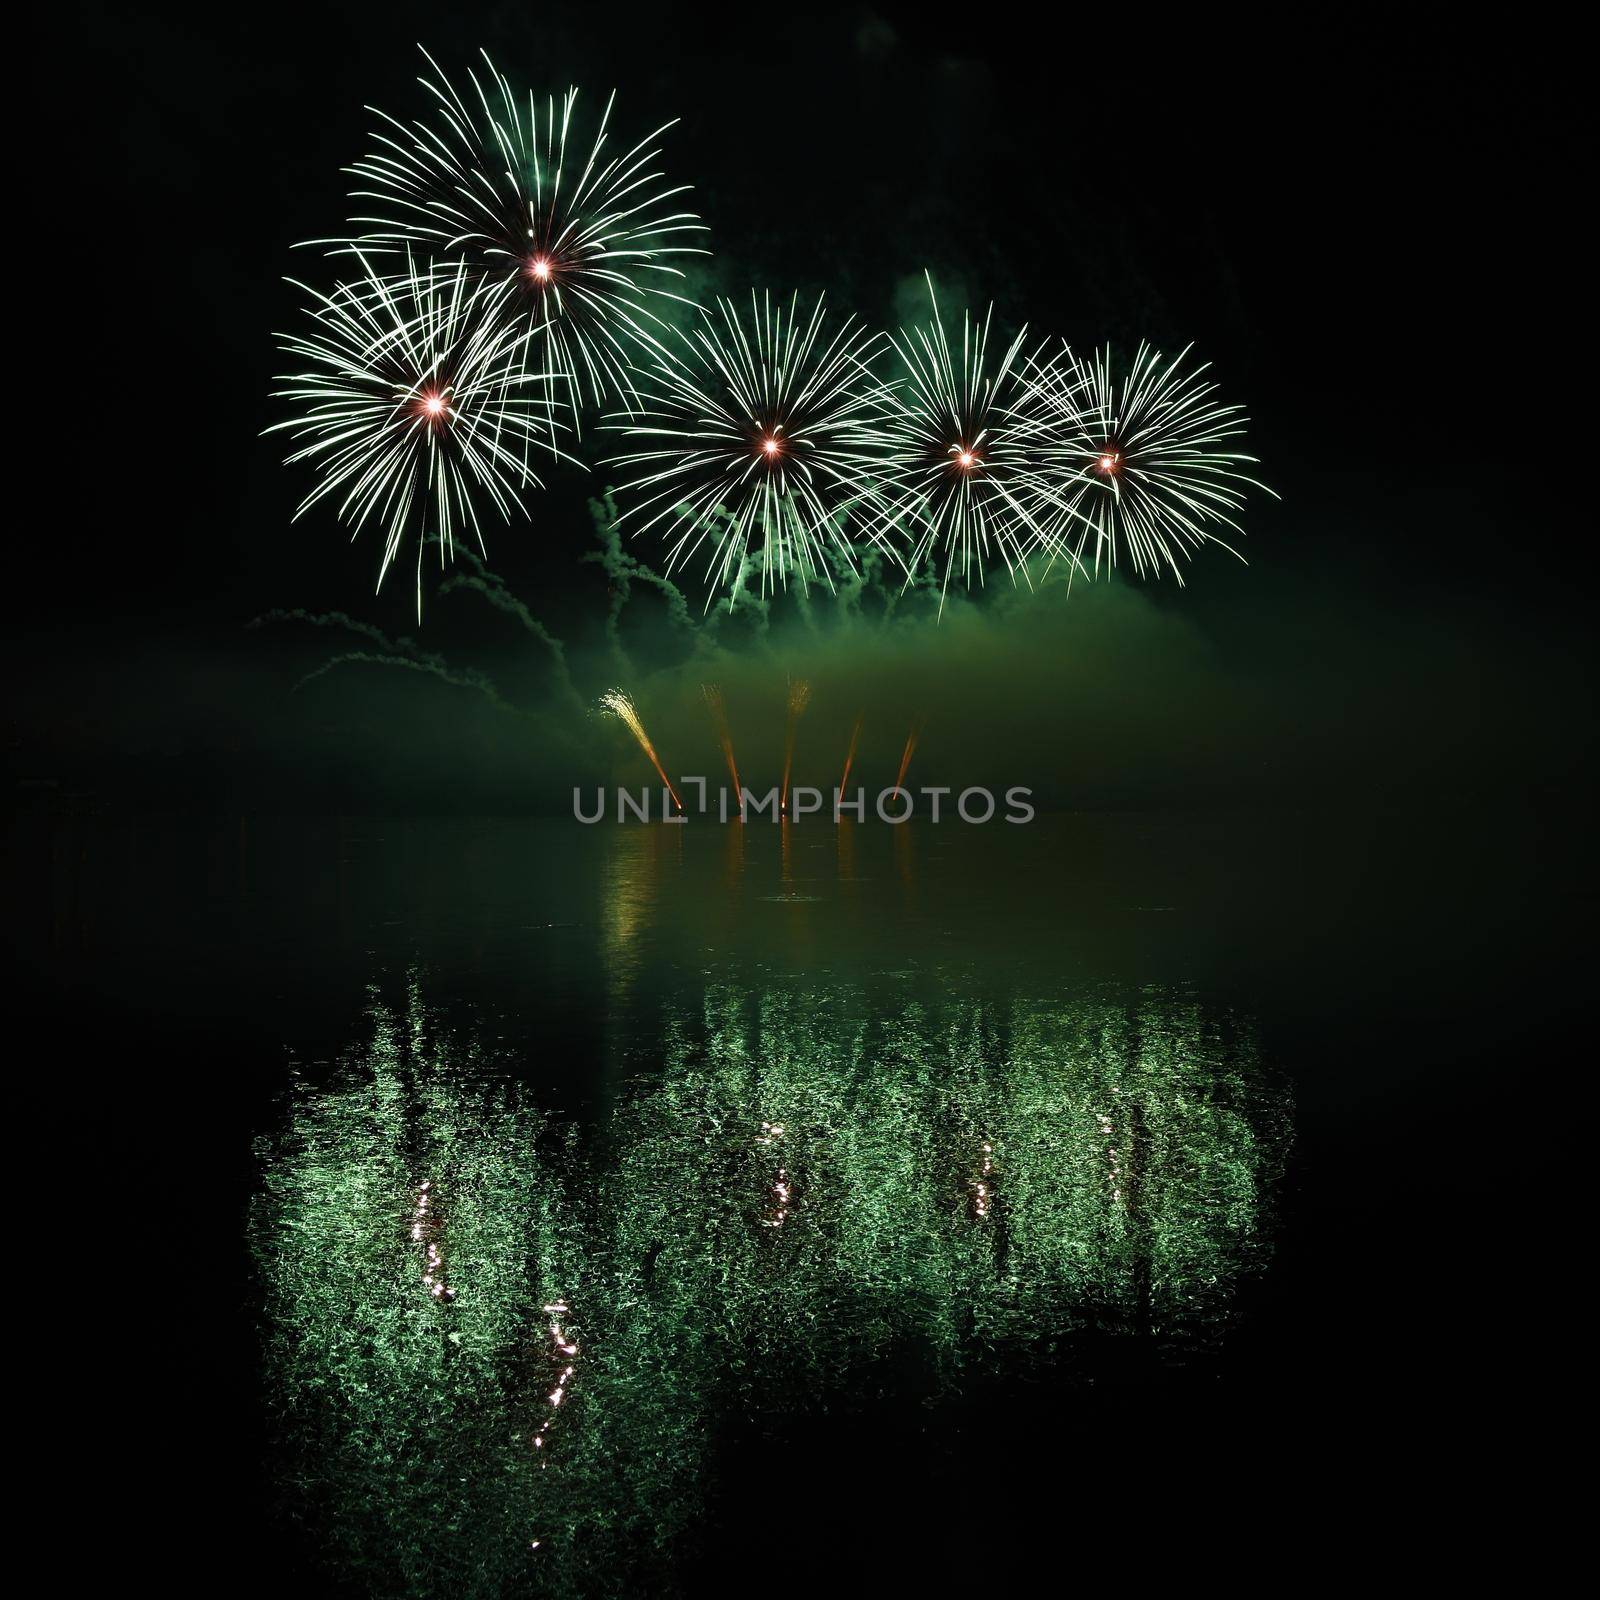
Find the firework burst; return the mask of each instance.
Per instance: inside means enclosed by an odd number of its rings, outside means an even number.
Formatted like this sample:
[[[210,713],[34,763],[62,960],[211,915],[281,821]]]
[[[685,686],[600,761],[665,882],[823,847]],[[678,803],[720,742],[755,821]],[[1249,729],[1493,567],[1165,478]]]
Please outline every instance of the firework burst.
[[[434,77],[420,80],[436,102],[434,118],[403,123],[381,112],[375,150],[349,171],[365,183],[351,198],[372,203],[373,214],[350,219],[362,232],[356,242],[318,241],[372,253],[409,248],[465,260],[476,279],[492,290],[498,313],[548,334],[543,344],[522,347],[570,384],[574,413],[583,402],[634,404],[632,371],[641,348],[655,350],[665,324],[652,304],[659,298],[679,299],[667,285],[684,277],[673,258],[705,253],[692,239],[706,230],[692,214],[673,208],[687,186],[668,186],[658,170],[655,142],[672,121],[621,153],[609,154],[614,95],[607,101],[592,145],[584,145],[573,128],[578,89],[560,98],[522,100],[484,53],[484,76],[469,71],[470,92],[460,95],[425,50]]]
[[[1204,365],[1184,370],[1187,349],[1169,361],[1142,343],[1126,371],[1118,376],[1109,348],[1085,362],[1064,346],[1055,360],[1034,367],[1030,387],[1041,405],[1035,444],[1056,486],[1062,544],[1079,564],[1091,543],[1094,570],[1115,568],[1124,551],[1139,576],[1168,570],[1183,584],[1181,561],[1209,542],[1235,552],[1216,530],[1243,531],[1233,517],[1244,505],[1246,487],[1272,491],[1239,469],[1257,459],[1230,446],[1244,434],[1246,419],[1240,406],[1220,404]]]
[[[1072,516],[1059,502],[1035,448],[1041,404],[1037,389],[1027,381],[1023,329],[995,362],[990,344],[992,307],[981,324],[963,315],[958,353],[947,334],[930,277],[931,323],[888,337],[904,372],[899,380],[877,385],[873,393],[885,445],[883,501],[888,521],[908,535],[913,549],[906,566],[911,574],[930,558],[940,570],[941,605],[953,577],[970,588],[996,558],[1028,582],[1028,560],[1037,553],[1059,551],[1053,530]]]
[[[831,551],[853,570],[856,562],[845,530],[853,520],[867,539],[879,543],[878,518],[866,510],[876,502],[874,408],[862,397],[861,375],[879,340],[850,317],[829,335],[821,297],[808,316],[793,296],[787,308],[753,293],[748,321],[725,299],[651,366],[643,416],[612,419],[640,448],[612,459],[626,473],[620,492],[633,499],[618,518],[637,534],[668,523],[668,573],[709,545],[706,573],[711,585],[736,584],[747,558],[760,569],[763,595],[796,576],[804,588],[819,578],[833,585],[827,557]]]
[[[527,486],[542,486],[527,464],[533,445],[556,452],[553,408],[524,369],[522,346],[528,336],[487,314],[482,291],[470,288],[464,268],[438,272],[421,268],[408,257],[403,275],[379,276],[363,258],[364,276],[325,295],[310,289],[312,330],[279,336],[282,352],[307,364],[300,372],[281,376],[274,397],[294,402],[298,415],[269,429],[302,442],[286,461],[313,463],[320,478],[294,515],[330,498],[355,537],[369,522],[382,527],[385,539],[379,584],[408,536],[417,535],[419,615],[422,549],[428,540],[437,540],[442,561],[465,530],[481,545],[480,503],[507,522]]]

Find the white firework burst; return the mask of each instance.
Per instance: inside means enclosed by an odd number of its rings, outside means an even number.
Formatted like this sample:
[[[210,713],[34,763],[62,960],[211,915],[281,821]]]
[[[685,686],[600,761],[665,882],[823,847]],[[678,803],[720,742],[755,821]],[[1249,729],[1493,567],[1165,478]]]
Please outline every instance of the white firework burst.
[[[1217,530],[1243,531],[1235,519],[1250,486],[1274,493],[1241,469],[1257,459],[1231,446],[1246,430],[1242,407],[1220,403],[1205,365],[1184,369],[1188,348],[1169,360],[1143,343],[1120,377],[1108,347],[1085,362],[1064,345],[1054,359],[1033,365],[1029,384],[1040,405],[1034,443],[1064,517],[1057,529],[1062,542],[1081,563],[1089,547],[1094,570],[1116,568],[1125,553],[1138,576],[1169,571],[1183,584],[1181,563],[1208,542],[1235,552]]]
[[[1013,577],[1029,581],[1029,560],[1038,553],[1060,554],[1053,532],[1064,517],[1036,448],[1040,403],[1026,376],[1025,327],[994,362],[990,348],[992,308],[981,324],[964,314],[958,354],[947,335],[930,277],[931,323],[888,337],[903,370],[899,379],[876,386],[873,392],[884,447],[882,497],[886,520],[910,541],[909,574],[930,560],[938,572],[942,599],[954,577],[970,588],[998,557]]]
[[[403,274],[379,274],[364,259],[365,276],[324,295],[312,290],[311,330],[279,336],[282,351],[306,364],[301,371],[280,376],[273,397],[292,401],[298,414],[265,431],[289,433],[300,445],[286,461],[313,463],[319,480],[297,508],[295,518],[324,500],[336,500],[338,514],[356,536],[369,522],[381,526],[385,540],[379,582],[409,535],[417,537],[419,612],[421,553],[426,540],[437,539],[444,560],[458,535],[469,529],[481,547],[480,502],[507,521],[528,486],[540,486],[528,463],[532,447],[558,453],[552,430],[553,411],[538,377],[526,373],[522,347],[530,335],[493,316],[484,288],[471,288],[464,264],[440,272],[422,269],[408,258]]]
[[[819,579],[832,586],[829,552],[853,570],[852,525],[867,542],[880,543],[881,510],[876,479],[880,448],[873,432],[875,410],[861,378],[879,340],[850,317],[829,333],[821,296],[807,314],[793,295],[787,306],[752,292],[748,320],[724,298],[641,374],[642,415],[615,414],[607,423],[640,446],[608,463],[623,468],[621,522],[637,535],[667,523],[669,573],[707,547],[706,575],[711,584],[736,586],[749,561],[759,566],[763,594],[796,576],[803,587]]]
[[[499,313],[547,332],[544,342],[523,349],[571,384],[574,418],[583,401],[633,403],[632,367],[641,347],[653,352],[665,326],[652,301],[681,299],[666,286],[684,276],[672,258],[705,253],[691,238],[706,231],[696,217],[671,205],[687,186],[666,187],[654,143],[672,121],[620,153],[610,154],[613,96],[607,102],[591,146],[575,137],[576,87],[559,99],[520,98],[484,53],[485,79],[469,71],[470,92],[460,95],[424,50],[435,77],[420,80],[437,102],[434,118],[403,123],[383,113],[375,150],[349,170],[365,183],[351,198],[373,203],[372,214],[351,218],[355,241],[318,241],[370,254],[409,248],[462,259],[493,291]]]

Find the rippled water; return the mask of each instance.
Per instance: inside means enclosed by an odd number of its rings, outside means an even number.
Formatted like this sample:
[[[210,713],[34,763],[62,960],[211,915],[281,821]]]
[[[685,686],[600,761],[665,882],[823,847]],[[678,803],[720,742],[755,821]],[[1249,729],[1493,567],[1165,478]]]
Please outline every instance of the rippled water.
[[[563,1586],[612,1581],[640,1566],[667,1571],[700,1527],[718,1417],[861,1401],[894,1358],[897,1382],[937,1398],[978,1370],[1060,1362],[1083,1330],[1148,1342],[1177,1362],[1224,1336],[1236,1281],[1270,1257],[1273,1191],[1290,1133],[1284,1094],[1263,1074],[1248,1024],[1162,989],[1083,996],[899,1000],[855,986],[719,977],[665,1003],[653,1070],[622,1084],[601,1126],[585,1131],[545,1113],[471,1027],[453,1026],[428,1008],[425,976],[413,972],[398,1006],[375,996],[369,1035],[330,1070],[295,1074],[283,1128],[260,1143],[264,1184],[251,1229],[264,1287],[269,1389],[282,1419],[283,1472],[306,1513],[327,1524],[347,1558],[394,1592],[558,1575]]]
[[[776,826],[601,829],[521,822],[134,824],[66,820],[12,833],[13,857],[40,891],[24,948],[39,983],[108,1040],[159,1033],[166,1075],[138,1093],[140,1172],[176,1174],[214,1215],[160,1270],[190,1255],[199,1307],[179,1366],[233,1422],[218,1461],[231,1521],[299,1587],[391,1595],[700,1591],[776,1562],[822,1575],[865,1532],[891,1567],[908,1540],[935,1563],[994,1541],[1048,1546],[1058,1501],[1094,1510],[1193,1473],[1186,1496],[1269,1497],[1273,1458],[1413,1358],[1451,1250],[1416,1233],[1419,1197],[1473,1189],[1472,1162],[1439,1144],[1493,1091],[1512,947],[1533,962],[1516,879],[1487,901],[1397,820],[1058,818],[1020,829]]]

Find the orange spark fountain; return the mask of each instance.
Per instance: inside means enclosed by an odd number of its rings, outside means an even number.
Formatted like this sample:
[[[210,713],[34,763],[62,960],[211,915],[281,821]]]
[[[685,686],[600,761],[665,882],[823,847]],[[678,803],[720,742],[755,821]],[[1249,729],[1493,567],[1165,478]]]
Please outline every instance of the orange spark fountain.
[[[923,719],[919,716],[911,725],[903,752],[896,781],[896,787],[903,788],[910,761],[920,735]]]
[[[853,726],[838,792],[840,801],[844,799],[850,771],[853,763],[862,726],[864,713],[858,712]]]
[[[630,698],[622,690],[612,689],[600,697],[601,707],[625,723],[654,767],[671,796],[678,811],[682,812],[684,808],[675,788],[668,778],[652,743]]]
[[[788,694],[784,768],[780,800],[780,811],[786,811],[798,721],[808,704],[811,691],[809,682],[805,680],[795,680],[789,684]]]
[[[718,739],[730,773],[736,804],[741,790],[724,700],[720,686],[714,684],[702,684],[702,692],[716,728]]]

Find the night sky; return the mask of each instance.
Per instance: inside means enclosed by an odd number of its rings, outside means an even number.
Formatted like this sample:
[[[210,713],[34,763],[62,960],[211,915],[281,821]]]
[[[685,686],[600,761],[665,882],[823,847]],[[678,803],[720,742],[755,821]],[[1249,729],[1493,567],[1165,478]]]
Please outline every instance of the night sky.
[[[345,611],[396,634],[416,632],[406,572],[375,597],[376,540],[349,542],[326,511],[288,521],[310,478],[280,464],[272,334],[300,316],[286,273],[328,282],[326,259],[293,245],[337,230],[347,211],[341,168],[368,147],[365,101],[406,117],[421,110],[419,40],[457,74],[483,45],[512,77],[541,89],[618,90],[619,129],[639,134],[672,116],[665,170],[691,185],[714,251],[701,291],[817,290],[876,325],[892,324],[931,268],[952,305],[993,303],[999,328],[1196,348],[1251,417],[1250,443],[1282,502],[1256,495],[1246,513],[1248,568],[1213,548],[1194,564],[1189,588],[1124,582],[1028,604],[994,591],[934,632],[808,644],[780,617],[767,650],[725,663],[730,706],[753,749],[764,751],[783,670],[813,676],[830,746],[842,742],[855,682],[872,680],[868,722],[892,742],[913,713],[932,713],[928,770],[1032,784],[1054,805],[1301,803],[1561,789],[1584,755],[1580,589],[1564,575],[1566,526],[1536,456],[1560,433],[1538,368],[1570,337],[1565,254],[1556,245],[1578,115],[1535,56],[1478,41],[1328,21],[1321,31],[1267,33],[1208,14],[1177,30],[1142,13],[1038,26],[954,24],[923,8],[759,13],[331,4],[188,19],[159,9],[71,8],[56,196],[81,184],[95,239],[49,367],[73,377],[66,405],[15,487],[43,492],[19,517],[7,761],[12,780],[49,779],[91,808],[514,811],[562,804],[568,781],[623,753],[606,730],[559,753],[470,693],[375,669],[341,669],[296,694],[294,684],[347,641],[308,628],[246,626],[271,608]],[[490,527],[490,563],[570,649],[586,692],[616,677],[600,646],[606,593],[585,501],[607,483],[601,469],[554,473],[528,524]],[[430,603],[420,641],[536,711],[550,691],[545,665],[507,620],[461,596]],[[687,771],[714,760],[680,641],[644,596],[627,609],[636,691]]]

